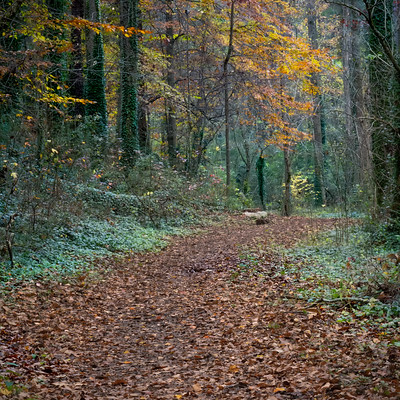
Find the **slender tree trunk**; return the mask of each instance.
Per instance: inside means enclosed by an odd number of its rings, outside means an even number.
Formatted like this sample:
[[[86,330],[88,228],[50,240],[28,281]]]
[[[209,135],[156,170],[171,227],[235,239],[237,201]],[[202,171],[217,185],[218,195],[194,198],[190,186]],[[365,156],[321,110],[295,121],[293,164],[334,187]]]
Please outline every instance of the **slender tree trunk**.
[[[283,150],[284,160],[284,191],[282,211],[282,216],[290,216],[292,212],[291,193],[291,164],[290,149],[288,145],[286,145]]]
[[[314,176],[315,180],[314,184],[314,188],[317,199],[316,200],[316,205],[321,205],[326,203],[325,185],[324,178],[324,165],[323,146],[322,123],[322,97],[320,93],[316,93],[313,97],[314,109],[314,114],[312,119],[313,123],[314,165]],[[318,41],[317,18],[316,13],[315,0],[308,0],[307,5],[307,11],[308,33],[312,48],[314,49],[318,49]],[[319,91],[321,87],[319,73],[313,72],[311,79],[312,83]]]
[[[96,103],[86,105],[86,114],[94,118],[96,130],[94,133],[95,139],[95,147],[97,154],[94,156],[101,157],[105,147],[105,143],[107,139],[108,125],[107,108],[105,92],[106,82],[105,83],[104,62],[103,36],[101,32],[97,34],[87,29],[86,36],[86,67],[87,71],[86,94],[86,98]],[[94,22],[101,22],[100,5],[100,0],[88,0],[86,4],[85,14],[87,19]]]
[[[371,154],[371,141],[370,132],[367,125],[367,113],[364,89],[367,85],[364,81],[361,62],[362,56],[361,49],[362,33],[360,28],[361,24],[359,20],[359,16],[351,8],[343,6],[342,48],[345,113],[346,130],[349,146],[349,150],[348,159],[352,166],[357,168],[358,181],[361,183],[364,193],[370,193],[370,184],[372,177]],[[353,142],[357,138],[357,151]],[[349,4],[354,5],[354,0],[350,0]],[[358,158],[353,157],[356,154]]]
[[[250,146],[249,141],[245,139],[243,144],[244,148],[245,158],[245,174],[243,184],[243,192],[246,196],[249,192],[249,182],[250,178],[251,166],[252,162],[251,161],[250,150]]]
[[[343,76],[344,97],[345,103],[344,102],[345,115],[345,123],[346,133],[348,137],[352,136],[354,132],[354,122],[352,109],[351,82],[352,78],[351,65],[351,59],[353,54],[352,43],[351,35],[352,35],[351,27],[352,21],[352,17],[351,12],[349,8],[344,6],[343,9],[342,43]]]
[[[360,175],[362,187],[366,193],[370,193],[371,189],[371,183],[373,175],[372,170],[372,154],[371,131],[366,118],[368,114],[366,100],[366,95],[363,89],[368,85],[364,78],[362,61],[363,57],[362,52],[362,35],[361,26],[354,11],[350,9],[350,16],[352,20],[351,43],[352,52],[351,56],[352,76],[351,85],[351,92],[353,107],[353,115],[355,115],[355,121],[354,121],[359,147],[359,154],[361,175]]]
[[[349,194],[353,189],[355,184],[359,182],[359,178],[362,172],[359,167],[360,163],[358,156],[358,144],[356,132],[356,128],[354,96],[354,69],[353,34],[354,16],[348,7],[343,7],[342,42],[343,79],[344,93],[344,103],[345,131],[343,136],[344,156],[341,162],[344,176],[341,180],[343,187],[341,195],[344,200],[348,200]]]
[[[225,120],[225,135],[226,157],[226,176],[227,194],[230,190],[231,178],[230,147],[230,123],[229,112],[230,114],[229,105],[229,81],[228,68],[233,49],[233,40],[234,20],[235,4],[235,0],[231,0],[230,20],[229,35],[229,42],[226,56],[223,63],[224,92],[224,98]]]
[[[165,13],[166,29],[166,36],[167,40],[166,49],[166,54],[168,58],[168,65],[166,81],[171,88],[175,88],[175,73],[174,69],[175,47],[174,27],[173,26],[174,20],[172,6],[172,0],[166,0],[166,9]],[[166,133],[168,153],[168,159],[171,166],[176,166],[177,158],[177,137],[176,114],[176,108],[172,99],[167,97],[166,102]]]
[[[48,71],[49,75],[55,78],[55,82],[50,81],[49,85],[54,92],[61,96],[65,95],[64,85],[67,81],[66,67],[67,63],[66,54],[63,52],[49,52],[46,58],[52,64]],[[64,119],[57,109],[47,106],[47,116],[46,120],[48,128],[48,131],[53,139],[58,139],[60,135],[60,132],[63,132]],[[67,0],[46,0],[46,4],[49,14],[51,20],[64,20],[67,9]],[[48,27],[46,30],[46,35],[49,40],[61,40],[66,39],[66,31],[62,29],[62,31]],[[66,107],[58,103],[57,108],[66,112]]]
[[[138,120],[139,139],[139,143],[140,151],[145,154],[149,154],[152,152],[151,145],[151,141],[149,129],[148,115],[148,111],[143,101],[139,101]]]
[[[139,46],[137,46],[138,52],[137,56],[138,64],[138,127],[139,143],[140,151],[145,154],[150,154],[152,150],[151,147],[151,141],[149,128],[148,113],[148,109],[143,98],[146,92],[146,88],[142,73],[140,73],[139,68]],[[143,30],[142,13],[140,7],[140,1],[137,7],[137,25],[138,29]],[[139,42],[142,38],[142,34],[138,32],[137,37]]]
[[[84,98],[84,86],[83,63],[82,38],[81,30],[74,27],[71,31],[71,40],[72,46],[69,83],[69,91],[71,96],[80,99]],[[72,0],[71,7],[71,13],[73,17],[84,18],[84,0]],[[81,102],[74,105],[74,116],[84,115],[84,106]]]
[[[398,222],[400,219],[400,129],[395,133],[394,144],[394,161],[395,165],[394,170],[394,194],[391,206],[391,217],[395,219]],[[400,230],[400,227],[398,223],[394,224],[396,229],[397,234]]]
[[[374,119],[372,126],[372,154],[373,168],[375,183],[376,202],[378,210],[382,210],[385,202],[385,192],[388,186],[389,182],[390,169],[389,164],[389,150],[388,145],[390,134],[386,121],[391,121],[390,112],[390,84],[392,77],[392,73],[388,69],[387,63],[385,57],[375,56],[382,53],[383,44],[379,37],[391,38],[391,26],[385,5],[380,3],[376,5],[370,1],[366,1],[367,6],[371,11],[371,18],[369,38],[370,53],[373,55],[369,62],[370,98],[370,111],[371,115]]]
[[[258,186],[258,192],[261,205],[262,209],[265,210],[265,179],[264,175],[265,165],[265,160],[263,156],[263,151],[261,150],[259,157],[256,163],[257,178]]]
[[[391,207],[392,208],[391,215],[397,222],[395,225],[397,233],[400,231],[400,227],[398,221],[400,220],[400,73],[395,73],[396,83],[394,87],[395,91],[395,109],[396,111],[395,116],[396,120],[395,125],[396,128],[393,136],[394,158],[394,194]],[[398,1],[393,1],[393,15],[394,51],[398,56],[400,53],[400,5]]]
[[[137,98],[138,84],[138,36],[135,34],[129,37],[121,35],[120,46],[121,46],[120,91],[121,100],[120,101],[120,108],[121,112],[120,119],[120,124],[123,155],[123,163],[128,166],[132,166],[138,156],[140,149],[138,115],[138,102]],[[133,27],[138,28],[138,0],[120,0],[120,21],[121,25],[127,28]]]

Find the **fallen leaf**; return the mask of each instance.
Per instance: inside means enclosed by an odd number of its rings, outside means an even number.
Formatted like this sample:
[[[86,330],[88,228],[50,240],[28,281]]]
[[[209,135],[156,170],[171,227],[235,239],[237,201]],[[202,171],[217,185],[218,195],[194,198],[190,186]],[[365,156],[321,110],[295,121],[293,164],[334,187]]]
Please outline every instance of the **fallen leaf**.
[[[113,382],[112,383],[113,386],[122,385],[126,385],[127,383],[128,382],[124,379],[118,379]]]
[[[202,391],[202,387],[198,384],[193,384],[192,387],[195,392],[198,393]]]
[[[231,365],[229,368],[229,372],[234,373],[240,372],[239,371],[239,367],[236,365]]]
[[[7,396],[8,396],[12,395],[12,391],[11,391],[6,388],[0,388],[0,394]]]

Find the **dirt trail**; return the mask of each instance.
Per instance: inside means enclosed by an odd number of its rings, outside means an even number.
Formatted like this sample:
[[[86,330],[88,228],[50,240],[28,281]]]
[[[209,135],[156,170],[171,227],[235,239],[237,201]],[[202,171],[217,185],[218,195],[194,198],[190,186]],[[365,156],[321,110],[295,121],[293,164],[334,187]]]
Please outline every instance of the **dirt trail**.
[[[40,399],[142,399],[365,399],[400,398],[398,352],[382,350],[374,333],[351,331],[349,327],[337,324],[334,313],[315,306],[311,307],[294,299],[295,282],[286,276],[276,277],[272,272],[282,259],[265,251],[274,243],[290,245],[310,232],[333,226],[335,221],[272,217],[267,225],[258,225],[243,217],[235,217],[224,226],[212,227],[198,235],[174,239],[172,244],[160,253],[140,255],[117,265],[107,280],[87,285],[83,283],[23,288],[15,305],[0,303],[4,313],[0,318],[0,376],[13,376],[14,382],[27,387],[19,395],[12,395],[3,388],[3,398]],[[262,264],[264,275],[232,280],[232,272],[241,261],[244,245],[264,249]]]

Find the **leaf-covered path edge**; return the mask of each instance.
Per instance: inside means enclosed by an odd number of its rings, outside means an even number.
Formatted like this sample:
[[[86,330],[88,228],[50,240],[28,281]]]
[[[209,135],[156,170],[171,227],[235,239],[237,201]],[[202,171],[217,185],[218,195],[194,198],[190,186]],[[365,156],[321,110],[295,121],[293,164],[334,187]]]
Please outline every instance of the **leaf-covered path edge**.
[[[270,216],[266,224],[258,225],[245,216],[235,216],[223,224],[209,227],[198,234],[173,239],[168,247],[160,252],[135,255],[107,266],[113,269],[106,279],[89,283],[83,278],[75,283],[58,284],[42,283],[24,286],[10,298],[0,299],[0,399],[35,399],[310,399],[365,399],[400,398],[400,348],[387,345],[393,338],[382,337],[378,332],[338,323],[336,312],[325,305],[310,305],[296,298],[297,281],[289,276],[276,274],[276,269],[284,260],[276,250],[277,246],[291,246],[298,240],[321,229],[332,229],[336,220]],[[260,255],[256,273],[243,276],[235,274],[246,248],[257,249]]]

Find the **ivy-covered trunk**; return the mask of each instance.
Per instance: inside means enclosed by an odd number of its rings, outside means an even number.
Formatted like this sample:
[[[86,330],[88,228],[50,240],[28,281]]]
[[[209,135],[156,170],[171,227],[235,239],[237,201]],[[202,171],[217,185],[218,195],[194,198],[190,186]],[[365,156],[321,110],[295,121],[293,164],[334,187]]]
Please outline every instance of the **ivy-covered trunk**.
[[[290,148],[286,144],[283,150],[284,160],[284,190],[282,210],[282,216],[290,216],[292,212],[291,193],[291,165]]]
[[[256,164],[257,177],[258,187],[258,192],[261,205],[262,209],[265,210],[265,180],[264,176],[265,164],[265,158],[263,157],[262,150]]]
[[[108,126],[107,109],[105,89],[106,85],[104,71],[104,59],[103,36],[101,32],[97,33],[87,29],[86,36],[86,67],[87,71],[86,88],[86,99],[94,103],[86,105],[86,115],[93,120],[94,132],[93,131],[94,147],[96,151],[95,157],[101,158],[104,156],[103,152],[105,151],[108,133]],[[93,22],[101,22],[100,4],[100,0],[87,0],[85,10],[86,18]]]
[[[129,37],[122,35],[120,43],[121,50],[120,85],[120,131],[122,150],[123,163],[128,166],[133,165],[139,153],[140,149],[138,113],[138,98],[137,94],[138,90],[138,38],[136,33]],[[126,28],[134,27],[138,29],[138,0],[120,0],[120,24]],[[142,118],[146,116],[142,115]]]

